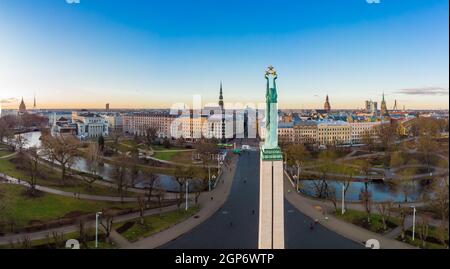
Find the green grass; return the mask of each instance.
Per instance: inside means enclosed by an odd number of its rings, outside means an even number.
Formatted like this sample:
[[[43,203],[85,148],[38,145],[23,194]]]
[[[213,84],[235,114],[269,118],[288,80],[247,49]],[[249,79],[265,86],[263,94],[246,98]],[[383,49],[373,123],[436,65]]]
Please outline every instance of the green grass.
[[[60,246],[56,246],[53,238],[51,234],[49,234],[49,238],[35,240],[31,241],[31,249],[65,249],[65,242],[70,239],[74,239],[79,240],[79,232],[72,232],[62,235],[61,244]],[[113,249],[118,248],[114,242],[107,243],[104,237],[105,233],[100,229],[99,231],[98,249]],[[13,242],[13,247],[9,244],[5,245],[0,245],[0,249],[5,249],[22,248],[20,242]],[[95,249],[95,240],[91,240],[87,242],[87,249]],[[87,232],[88,239],[95,237],[95,230],[90,228]],[[81,249],[85,248],[82,244],[80,247]]]
[[[195,214],[200,209],[197,207],[191,207],[186,211],[182,209],[169,212],[161,214],[161,216],[155,215],[145,217],[145,224],[143,225],[139,224],[140,218],[132,220],[133,224],[130,228],[122,233],[125,238],[131,242],[139,241],[137,240],[147,237],[166,229],[172,226],[185,220]],[[130,221],[114,224],[114,228],[118,228]]]
[[[0,184],[0,203],[5,207],[0,212],[0,220],[7,222],[13,221],[16,228],[21,228],[34,223],[41,223],[61,218],[70,213],[75,214],[85,214],[100,211],[103,209],[113,208],[122,209],[135,207],[134,203],[118,203],[82,200],[51,194],[43,193],[38,197],[32,198],[24,194],[26,187],[14,185]]]
[[[179,153],[180,152],[172,151],[168,151],[166,152],[155,152],[155,154],[153,156],[154,158],[162,160],[170,161],[173,157]]]
[[[353,224],[377,233],[382,233],[387,232],[383,228],[381,216],[377,214],[371,214],[370,223],[367,223],[367,215],[365,212],[347,209],[344,215],[339,214],[341,213],[336,214],[337,218]],[[397,218],[391,216],[387,222],[388,229],[392,229],[398,226],[400,222]]]
[[[11,154],[15,152],[10,151],[6,149],[0,149],[0,157],[3,157]]]
[[[105,186],[96,185],[95,182],[89,187],[88,185],[84,183],[80,180],[72,178],[67,179],[63,185],[60,179],[62,177],[60,172],[43,165],[40,165],[39,170],[40,175],[37,180],[37,184],[40,185],[68,192],[72,192],[84,194],[98,195],[105,196],[119,196],[118,192],[116,188],[112,188]],[[21,180],[30,181],[29,176],[26,172],[17,168],[15,164],[10,161],[14,158],[10,158],[6,159],[0,159],[0,172],[4,173],[13,177],[21,179]],[[131,192],[127,192],[124,196],[136,196],[136,194]]]
[[[172,145],[168,148],[167,148],[163,145],[153,145],[151,146],[154,151],[167,150],[186,150],[186,148],[176,146]]]
[[[425,247],[423,247],[422,242],[418,233],[418,227],[416,227],[415,239],[413,242],[412,237],[412,228],[406,231],[405,239],[403,242],[407,243],[414,246],[421,248],[430,249],[444,249],[445,247],[439,242],[437,242],[439,237],[438,234],[438,230],[435,226],[430,226],[429,229],[428,236],[425,245]],[[397,239],[397,240],[402,241],[400,237],[400,235]],[[446,239],[448,242],[448,233]]]

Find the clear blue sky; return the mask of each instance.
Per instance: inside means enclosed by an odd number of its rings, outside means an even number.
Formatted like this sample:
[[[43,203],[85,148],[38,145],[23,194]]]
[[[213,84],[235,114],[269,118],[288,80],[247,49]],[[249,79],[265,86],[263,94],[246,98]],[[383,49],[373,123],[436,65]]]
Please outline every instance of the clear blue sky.
[[[169,1],[107,0],[80,0],[80,4],[69,4],[64,0],[0,0],[0,98],[5,106],[17,106],[15,99],[23,97],[30,106],[35,92],[40,107],[102,107],[109,101],[112,107],[167,107],[176,102],[191,102],[192,94],[202,94],[204,102],[217,102],[219,81],[223,81],[225,102],[261,102],[265,92],[264,69],[271,63],[279,72],[278,85],[280,108],[308,108],[321,107],[327,93],[334,108],[361,108],[365,99],[380,100],[384,90],[390,108],[394,99],[408,108],[448,108],[449,55],[448,0],[383,0],[378,4],[369,4],[364,0],[245,0],[173,0]]]

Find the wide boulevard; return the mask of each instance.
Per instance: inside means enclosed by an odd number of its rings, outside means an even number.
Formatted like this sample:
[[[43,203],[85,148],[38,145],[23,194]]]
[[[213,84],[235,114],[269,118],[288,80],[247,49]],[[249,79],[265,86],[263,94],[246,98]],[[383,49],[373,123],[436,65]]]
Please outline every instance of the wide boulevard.
[[[253,151],[248,151],[241,154],[238,162],[230,195],[221,209],[216,212],[213,216],[189,232],[166,244],[161,248],[176,249],[198,249],[202,248],[213,249],[248,249],[257,248],[258,244],[258,218],[259,196],[259,152]],[[286,248],[293,249],[323,249],[362,248],[363,245],[349,240],[325,228],[319,224],[315,225],[314,229],[310,229],[312,220],[300,212],[285,200],[285,232]]]

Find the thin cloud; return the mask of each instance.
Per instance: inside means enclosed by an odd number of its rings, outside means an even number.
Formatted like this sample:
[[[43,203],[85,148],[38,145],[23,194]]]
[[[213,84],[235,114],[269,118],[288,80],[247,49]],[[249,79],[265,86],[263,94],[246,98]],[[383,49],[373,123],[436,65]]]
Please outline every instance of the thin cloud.
[[[416,88],[402,89],[395,91],[395,93],[407,95],[423,95],[440,96],[449,95],[449,89],[438,87],[425,87],[423,88]]]
[[[5,99],[0,99],[0,103],[2,104],[6,104],[17,103],[18,101],[18,99],[16,98],[7,98]]]

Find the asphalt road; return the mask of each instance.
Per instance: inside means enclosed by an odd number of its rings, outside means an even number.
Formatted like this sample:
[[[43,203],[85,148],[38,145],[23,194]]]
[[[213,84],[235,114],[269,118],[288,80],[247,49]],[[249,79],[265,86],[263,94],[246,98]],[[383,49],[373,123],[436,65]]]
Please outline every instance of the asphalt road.
[[[253,249],[257,248],[258,238],[258,218],[259,196],[259,152],[248,152],[242,154],[239,160],[234,180],[228,200],[219,211],[210,218],[186,234],[168,243],[160,248],[175,249]],[[313,230],[310,229],[311,219],[302,214],[285,200],[285,232],[286,248],[293,249],[323,249],[362,248],[362,245],[356,243],[328,230],[320,225],[316,225]]]

